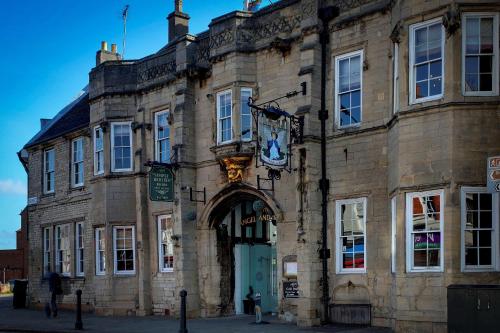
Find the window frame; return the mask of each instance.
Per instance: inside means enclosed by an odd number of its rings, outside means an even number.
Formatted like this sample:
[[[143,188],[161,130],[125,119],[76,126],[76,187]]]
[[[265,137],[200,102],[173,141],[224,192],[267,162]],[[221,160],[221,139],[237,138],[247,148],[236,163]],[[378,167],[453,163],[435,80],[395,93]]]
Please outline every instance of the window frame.
[[[396,259],[397,253],[396,254],[397,244],[397,196],[393,196],[390,201],[391,203],[391,273],[396,273],[397,257]]]
[[[136,243],[135,232],[135,226],[126,225],[124,226],[113,226],[113,254],[114,270],[114,274],[117,275],[135,275],[136,271],[136,246],[135,241]],[[116,241],[116,236],[118,228],[119,229],[131,229],[132,231],[132,241],[133,261],[134,269],[132,270],[123,270],[119,271],[117,268],[118,264]]]
[[[52,227],[44,227],[42,228],[43,232],[42,240],[43,244],[43,268],[44,276],[51,272],[52,270]]]
[[[71,143],[71,187],[76,188],[76,187],[80,187],[84,185],[85,172],[84,167],[84,159],[85,161],[84,152],[84,139],[83,137],[79,137],[72,140]],[[75,143],[77,146],[77,150],[78,148],[78,142],[81,142],[82,158],[82,160],[75,160]],[[80,183],[76,183],[76,176],[75,172],[76,170],[76,165],[81,165],[81,174],[82,178]]]
[[[75,276],[82,277],[85,275],[84,258],[85,258],[84,253],[85,244],[84,233],[84,222],[79,222],[75,224]],[[79,243],[81,236],[81,248]],[[81,271],[80,268],[80,262],[81,264]]]
[[[128,172],[133,171],[134,162],[133,159],[134,154],[133,153],[133,134],[131,126],[132,121],[127,121],[123,122],[112,122],[111,125],[111,166],[112,172]],[[128,125],[129,132],[130,138],[130,168],[121,168],[119,169],[115,167],[115,136],[114,138],[115,126],[117,126],[118,125]],[[123,147],[127,147],[125,146],[120,146]]]
[[[241,87],[240,90],[240,140],[244,142],[248,142],[252,141],[253,137],[253,119],[251,110],[249,107],[250,126],[249,130],[250,136],[249,138],[243,138],[242,127],[243,129],[243,117],[242,108],[243,104],[244,104],[248,103],[244,101],[242,97],[243,96],[243,92],[248,92],[250,93],[250,97],[253,97],[253,89],[249,87]]]
[[[55,192],[55,149],[56,148],[52,147],[50,148],[44,149],[43,154],[43,193],[46,194],[50,194]],[[48,153],[52,153],[53,159],[53,170],[48,170],[47,167],[47,155]],[[47,186],[48,176],[49,178],[51,174],[52,178],[51,181],[52,189],[48,190],[47,191]]]
[[[338,129],[343,129],[356,127],[360,127],[362,123],[363,119],[363,73],[364,53],[364,49],[360,49],[352,52],[342,54],[335,56],[335,82],[334,86],[335,94],[334,98],[335,106],[335,121]],[[341,126],[340,119],[340,115],[339,88],[340,84],[339,79],[339,65],[340,61],[345,59],[352,58],[359,55],[360,57],[360,119],[358,123]]]
[[[94,155],[93,153],[94,159],[94,175],[100,175],[104,173],[104,136],[103,138],[104,132],[101,126],[95,126],[93,130],[93,143]],[[102,141],[102,148],[99,150],[97,150],[97,142],[96,133],[98,132],[100,133],[100,137]],[[99,156],[102,156],[102,160],[100,164],[101,164],[102,169],[99,169]]]
[[[161,231],[162,233],[161,225],[162,219],[172,219],[172,215],[171,214],[167,214],[165,215],[161,215],[157,216],[157,222],[158,244],[158,260],[159,272],[165,273],[174,271],[174,267],[166,267],[168,268],[163,267],[163,259],[165,255],[163,252],[163,247],[162,236]],[[172,253],[173,261],[174,264],[175,262],[175,257],[174,253]],[[173,242],[171,239],[170,241],[173,246]],[[172,226],[172,234],[173,232],[173,224]]]
[[[168,125],[168,121],[169,111],[167,108],[167,110],[163,110],[161,111],[155,112],[154,117],[154,126],[155,132],[154,130],[155,151],[155,161],[165,163],[170,163],[171,151],[171,140],[170,125]],[[158,120],[160,116],[166,114],[167,116],[167,125],[169,128],[169,134],[167,138],[159,139],[158,136],[159,126],[159,122]],[[169,151],[167,162],[162,162],[160,159],[160,140],[164,141],[162,140],[168,141]]]
[[[442,15],[433,19],[413,24],[409,26],[409,96],[409,104],[412,105],[431,101],[438,100],[444,97],[445,85],[445,63],[446,59],[445,54],[445,30],[442,21]],[[415,97],[416,78],[414,74],[415,60],[415,31],[420,28],[436,24],[436,23],[440,23],[441,39],[441,80],[442,90],[440,94],[436,95],[419,98]]]
[[[418,192],[412,192],[406,193],[406,219],[405,223],[406,227],[406,267],[407,273],[430,272],[444,272],[444,243],[445,245],[444,236],[444,199],[445,201],[444,189],[437,189],[439,190],[434,190]],[[414,260],[413,258],[414,246],[412,237],[413,233],[413,198],[418,197],[435,196],[440,195],[440,230],[439,228],[440,236],[440,265],[433,267],[414,267]]]
[[[399,112],[400,106],[400,77],[399,56],[400,52],[399,48],[400,44],[395,42],[394,44],[393,42],[393,102],[393,114],[397,114]]]
[[[232,89],[226,89],[228,90],[221,91],[216,94],[216,98],[217,128],[217,145],[221,145],[233,142],[234,139],[233,134],[233,113],[234,115],[232,95],[233,95]],[[228,94],[231,95],[230,96],[230,103],[231,111],[230,116],[222,118],[220,116],[220,106],[221,108],[219,96]],[[230,120],[230,139],[225,141],[222,141],[222,131],[221,120],[224,120],[229,118]]]
[[[95,255],[95,275],[100,276],[102,276],[106,274],[106,239],[105,228],[103,227],[99,227],[94,229],[94,233]],[[101,252],[102,254],[104,265],[104,269],[102,270],[101,271],[100,266]],[[103,238],[102,239],[104,242],[104,248],[102,249],[100,248],[100,244],[101,238],[99,238],[100,234]]]
[[[367,270],[367,246],[366,227],[367,197],[359,197],[361,198],[344,199],[340,200],[336,200],[335,205],[335,232],[336,254],[336,274],[366,274]],[[342,254],[341,229],[341,211],[340,207],[343,205],[353,204],[357,204],[362,202],[363,206],[363,222],[364,228],[363,232],[364,244],[364,268],[343,268]]]
[[[54,237],[55,243],[55,271],[62,276],[66,276],[67,277],[71,276],[71,264],[69,264],[69,272],[63,272],[63,268],[64,258],[61,258],[61,251],[67,251],[69,254],[69,262],[71,263],[72,259],[71,252],[71,224],[60,224],[55,227],[55,233]],[[59,246],[59,230],[63,228],[68,228],[67,238],[68,236],[68,244],[69,248],[65,250],[61,250]],[[59,266],[61,262],[61,268]]]
[[[498,271],[500,266],[500,255],[498,254],[500,241],[499,234],[499,225],[498,227],[499,219],[499,193],[490,194],[486,187],[475,187],[463,186],[460,192],[461,196],[460,200],[461,222],[461,271],[465,273],[476,272],[491,272]],[[473,194],[487,193],[492,195],[492,265],[478,265],[474,266],[465,264],[465,242],[466,212],[466,193],[475,193]]]
[[[464,96],[497,96],[499,93],[499,82],[498,78],[499,64],[499,57],[500,53],[499,48],[499,14],[490,12],[463,12],[461,19],[461,26],[463,27],[462,34],[461,66],[462,72],[461,81],[462,92]],[[493,42],[494,48],[493,48],[492,71],[492,91],[466,91],[465,72],[466,46],[466,19],[470,17],[477,18],[493,18]]]

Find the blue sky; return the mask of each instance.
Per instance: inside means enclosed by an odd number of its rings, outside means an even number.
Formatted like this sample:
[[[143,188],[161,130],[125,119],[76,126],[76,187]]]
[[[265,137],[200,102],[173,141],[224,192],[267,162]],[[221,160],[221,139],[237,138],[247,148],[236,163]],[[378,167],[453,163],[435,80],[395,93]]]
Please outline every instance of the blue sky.
[[[39,118],[52,118],[60,109],[73,100],[88,81],[88,73],[95,64],[95,54],[102,40],[117,44],[121,54],[122,34],[121,12],[126,4],[130,5],[127,27],[127,40],[126,59],[137,59],[155,52],[166,44],[168,34],[166,17],[173,9],[174,0],[82,0],[78,1],[58,0],[4,0],[0,12],[0,101],[0,117],[4,125],[0,145],[0,170],[0,249],[15,248],[15,232],[20,226],[19,214],[26,203],[26,174],[16,155],[22,147],[39,129]],[[200,0],[184,0],[184,11],[191,16],[190,33],[198,33],[206,29],[211,19],[242,7],[243,0],[206,1]]]

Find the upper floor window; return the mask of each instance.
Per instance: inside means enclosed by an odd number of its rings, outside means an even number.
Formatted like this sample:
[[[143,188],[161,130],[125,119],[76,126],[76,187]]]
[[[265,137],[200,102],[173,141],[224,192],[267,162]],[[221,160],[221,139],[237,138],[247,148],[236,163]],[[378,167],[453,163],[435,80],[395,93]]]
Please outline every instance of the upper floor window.
[[[120,172],[123,171],[132,171],[132,139],[131,122],[118,122],[112,123],[111,130],[111,143],[112,147],[111,151],[112,155],[112,171]]]
[[[83,223],[78,223],[77,222],[75,231],[76,259],[76,275],[79,276],[83,276],[84,274],[84,227]]]
[[[113,228],[114,250],[114,268],[115,274],[135,274],[135,236],[134,232],[135,228],[132,226],[118,226]]]
[[[252,116],[250,108],[248,105],[249,99],[252,95],[252,88],[241,88],[240,103],[240,119],[241,141],[252,141]]]
[[[55,172],[55,150],[52,148],[44,151],[44,177],[43,186],[44,188],[43,193],[50,193],[54,192]]]
[[[412,193],[407,194],[407,200],[406,204],[407,210],[407,224],[406,228],[407,232],[407,272],[428,271],[443,271],[444,264],[443,251],[443,226],[444,222],[443,215],[443,190]]]
[[[84,167],[83,160],[84,156],[83,149],[83,138],[79,138],[72,141],[72,161],[71,165],[72,173],[72,187],[81,186],[84,184]]]
[[[335,59],[335,106],[336,120],[339,128],[343,128],[353,126],[360,125],[362,114],[362,74],[363,50],[358,51],[338,56]]]
[[[222,144],[230,142],[233,138],[232,133],[232,93],[230,89],[226,91],[220,92],[217,95],[217,143]]]
[[[164,111],[155,113],[155,160],[159,162],[166,163],[170,163],[170,129],[168,123],[168,111]]]
[[[172,238],[173,234],[173,230],[172,219],[170,215],[164,215],[162,216],[158,216],[158,234],[159,256],[159,268],[161,272],[169,272],[173,271],[174,257],[174,246]]]
[[[101,127],[98,127],[94,128],[94,173],[95,175],[102,174],[104,171],[104,156],[103,135],[103,131]]]
[[[476,188],[466,187],[461,189],[461,207],[462,229],[462,271],[478,271],[495,270],[497,267],[498,239],[498,225],[499,221],[498,212],[498,196],[487,193],[486,188]]]
[[[70,224],[65,224],[63,225],[58,225],[55,230],[56,234],[55,241],[56,249],[56,272],[62,274],[60,275],[69,276],[70,274],[71,260],[70,237]]]
[[[359,199],[339,200],[336,203],[336,223],[337,265],[337,273],[366,273],[366,198],[357,198]]]
[[[95,255],[96,275],[104,275],[106,270],[106,259],[105,232],[105,228],[95,228]]]
[[[485,13],[467,13],[463,15],[462,26],[464,28],[462,36],[462,62],[463,66],[462,73],[462,85],[464,95],[472,95],[481,96],[494,95],[498,94],[498,54],[499,50],[498,33],[498,14],[494,15]]]
[[[433,20],[417,24],[410,26],[410,104],[423,102],[438,99],[443,96],[444,78],[444,29],[441,18],[438,18]]]

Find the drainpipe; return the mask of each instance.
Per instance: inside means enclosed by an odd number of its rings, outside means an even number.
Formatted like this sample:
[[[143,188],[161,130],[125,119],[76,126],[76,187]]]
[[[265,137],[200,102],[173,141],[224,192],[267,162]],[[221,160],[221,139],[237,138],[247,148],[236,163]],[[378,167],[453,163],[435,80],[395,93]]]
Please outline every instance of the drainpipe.
[[[322,246],[320,254],[322,261],[322,296],[323,310],[321,318],[322,324],[327,324],[329,321],[329,292],[328,269],[328,260],[330,256],[330,251],[327,245],[328,217],[327,206],[328,202],[329,180],[326,173],[326,121],[328,118],[328,113],[326,109],[326,101],[327,49],[329,42],[329,22],[339,14],[339,9],[333,6],[329,6],[318,9],[318,17],[322,22],[322,29],[320,34],[321,54],[321,109],[319,112],[319,117],[321,124],[321,179],[319,184],[322,195]]]

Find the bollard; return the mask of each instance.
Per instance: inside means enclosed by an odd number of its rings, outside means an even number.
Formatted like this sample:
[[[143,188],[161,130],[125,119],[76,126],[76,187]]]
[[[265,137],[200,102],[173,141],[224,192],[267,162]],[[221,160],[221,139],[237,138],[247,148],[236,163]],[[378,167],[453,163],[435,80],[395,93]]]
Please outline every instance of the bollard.
[[[255,323],[257,324],[261,324],[262,322],[261,300],[261,294],[262,293],[258,292],[255,295],[255,300],[254,298],[255,304]]]
[[[188,331],[186,325],[186,301],[187,291],[185,290],[181,290],[180,293],[181,300],[180,319],[180,326],[179,333],[188,333]]]
[[[77,298],[77,310],[76,315],[75,330],[83,330],[83,326],[81,312],[81,298],[82,292],[79,288],[76,292]]]

